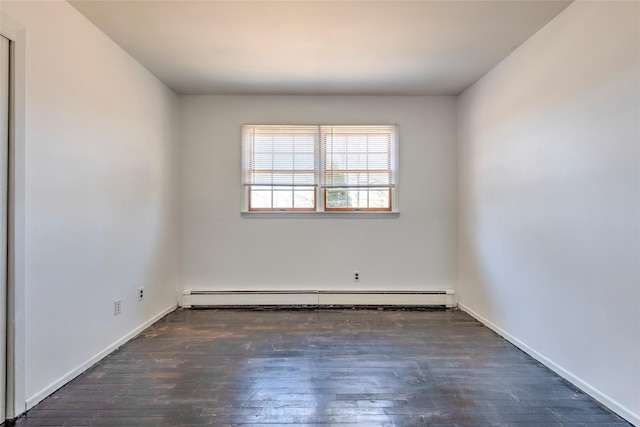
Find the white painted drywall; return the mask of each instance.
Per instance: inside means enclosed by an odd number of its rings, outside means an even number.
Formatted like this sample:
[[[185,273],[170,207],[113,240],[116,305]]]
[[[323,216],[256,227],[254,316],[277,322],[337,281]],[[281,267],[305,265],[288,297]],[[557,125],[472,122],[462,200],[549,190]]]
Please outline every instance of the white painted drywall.
[[[222,289],[226,290],[271,289],[337,290],[350,289],[439,289],[454,288],[456,271],[456,126],[454,97],[197,96],[181,96],[180,101],[180,220],[180,282],[184,289]],[[242,205],[241,164],[241,125],[246,124],[376,124],[398,123],[399,129],[399,192],[400,216],[394,219],[308,218],[243,218],[240,214]],[[356,270],[361,273],[361,282],[353,283],[351,273]]]
[[[460,165],[459,290],[461,304],[631,421],[640,422],[640,2],[575,2],[459,98]]]
[[[25,218],[26,323],[25,349],[16,349],[25,359],[25,395],[21,397],[30,406],[54,390],[111,346],[173,305],[176,300],[176,268],[175,195],[177,143],[178,97],[97,29],[66,2],[3,2],[1,11],[25,26],[26,41],[25,184],[26,213]],[[122,300],[122,315],[113,317],[113,301],[116,297]],[[137,303],[138,286],[146,287],[145,301]]]

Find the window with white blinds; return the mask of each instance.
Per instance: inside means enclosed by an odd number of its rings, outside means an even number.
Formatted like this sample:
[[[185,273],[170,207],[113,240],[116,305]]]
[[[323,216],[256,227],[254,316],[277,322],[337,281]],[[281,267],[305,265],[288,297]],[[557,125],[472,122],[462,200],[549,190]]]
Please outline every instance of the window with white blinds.
[[[395,187],[396,126],[321,126],[245,125],[243,129],[243,178],[245,211],[393,211],[393,194]]]
[[[317,159],[318,132],[316,126],[265,126],[249,125],[243,127],[243,143],[244,185],[247,189],[248,209],[256,211],[316,210],[316,189],[318,184]]]
[[[323,159],[323,189],[325,210],[392,211],[392,190],[395,185],[394,171],[395,151],[395,126],[321,126],[322,155]]]

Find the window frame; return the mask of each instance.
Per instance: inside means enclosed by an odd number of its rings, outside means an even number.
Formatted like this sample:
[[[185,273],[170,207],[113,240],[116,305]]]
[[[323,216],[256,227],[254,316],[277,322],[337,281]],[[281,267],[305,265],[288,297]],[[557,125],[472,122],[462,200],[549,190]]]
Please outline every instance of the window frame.
[[[296,125],[242,125],[242,159],[243,190],[241,215],[246,216],[266,217],[279,216],[293,217],[298,216],[345,216],[375,218],[384,217],[397,217],[399,213],[398,206],[398,173],[399,133],[397,124],[389,125],[299,125],[300,127],[316,127],[316,135],[314,147],[315,165],[315,184],[307,186],[313,189],[314,194],[313,207],[298,208],[262,207],[251,207],[252,189],[255,185],[247,181],[248,174],[246,153],[245,131],[246,127],[281,127],[285,128],[298,126]],[[390,141],[388,147],[389,169],[374,170],[366,169],[361,170],[347,169],[350,173],[370,173],[374,171],[389,174],[389,183],[376,186],[343,186],[338,187],[330,186],[325,183],[325,164],[327,155],[322,137],[322,127],[369,128],[384,127],[388,128]],[[360,189],[368,192],[380,189],[388,191],[389,205],[381,208],[373,207],[327,207],[327,198],[331,188],[343,188],[351,191]],[[295,186],[292,185],[290,190],[294,192]],[[270,192],[274,191],[272,186]]]
[[[318,173],[317,129],[315,125],[243,125],[242,130],[242,156],[243,178],[243,201],[247,211],[256,212],[317,212],[318,204],[317,197]],[[271,207],[252,207],[252,195],[255,187],[260,188],[267,188],[271,195]],[[313,202],[311,207],[295,207],[295,195],[296,187],[305,192],[313,192]],[[292,192],[291,207],[274,207],[274,197],[276,192],[288,192]],[[312,138],[312,151],[297,151],[301,146],[296,144],[296,137]],[[312,161],[307,168],[296,168],[296,155],[303,157],[311,155]],[[291,167],[276,166],[279,156],[280,162],[290,156],[290,164],[285,160],[283,165]],[[260,168],[265,166],[265,159],[270,160],[272,167]],[[304,175],[311,176],[311,182],[304,183]],[[303,183],[297,182],[297,176],[302,176]],[[268,151],[263,151],[265,142],[269,147]]]
[[[394,212],[394,193],[397,171],[397,125],[321,125],[320,130],[320,138],[319,143],[321,147],[320,157],[321,161],[320,179],[322,192],[323,208],[325,212]],[[364,151],[350,151],[349,146],[349,136],[366,138],[365,145],[369,146],[371,137],[376,134],[389,136],[386,146],[387,169],[351,169],[347,166],[349,155],[360,155],[365,154],[367,166],[369,163],[369,156],[377,153],[368,149]],[[328,194],[332,189],[342,189],[346,191],[365,190],[369,193],[377,189],[386,189],[388,193],[388,205],[382,208],[370,207],[327,207]],[[367,175],[373,173],[388,174],[387,183],[378,185],[347,185],[341,186],[329,185],[327,181],[327,172],[329,175],[342,174],[346,175],[353,174],[358,175],[363,174]],[[345,138],[344,145],[344,151],[339,154],[345,155],[345,169],[326,168],[326,160],[329,156],[327,149],[328,144],[326,138],[334,135],[334,129],[338,130],[336,134]],[[335,154],[332,149],[331,154],[332,159]],[[330,128],[328,131],[322,128]],[[332,141],[332,147],[336,143]]]
[[[323,212],[393,212],[393,198],[393,188],[389,186],[390,187],[375,187],[373,188],[388,189],[389,193],[389,207],[381,208],[359,207],[327,207],[326,199],[329,188],[324,188],[320,190],[323,192],[322,199],[324,203],[324,208]],[[345,189],[349,189],[354,187],[344,187]]]

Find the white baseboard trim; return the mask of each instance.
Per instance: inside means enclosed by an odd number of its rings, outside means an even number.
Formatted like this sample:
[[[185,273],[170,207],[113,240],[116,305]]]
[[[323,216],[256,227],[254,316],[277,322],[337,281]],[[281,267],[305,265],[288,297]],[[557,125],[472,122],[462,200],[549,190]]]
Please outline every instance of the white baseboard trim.
[[[465,312],[477,320],[544,365],[568,381],[624,419],[636,426],[640,426],[640,416],[599,390],[538,352],[507,332],[462,303],[458,302],[458,308]]]
[[[314,307],[333,306],[415,306],[452,308],[456,306],[454,290],[433,290],[429,291],[407,290],[277,290],[237,290],[233,291],[213,290],[197,290],[189,289],[182,293],[181,307],[187,308],[226,306],[230,307],[255,306],[310,306]]]
[[[33,407],[60,388],[81,374],[122,345],[136,336],[141,332],[166,315],[176,310],[178,304],[173,304],[165,309],[124,336],[108,346],[104,349],[77,367],[68,372],[58,379],[27,399],[25,405],[25,412]]]

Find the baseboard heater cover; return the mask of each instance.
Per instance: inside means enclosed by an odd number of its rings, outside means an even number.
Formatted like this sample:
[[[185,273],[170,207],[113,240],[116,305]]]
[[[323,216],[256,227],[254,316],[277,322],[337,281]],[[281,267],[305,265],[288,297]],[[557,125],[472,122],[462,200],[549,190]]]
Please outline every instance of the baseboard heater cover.
[[[451,308],[456,306],[454,290],[422,291],[384,291],[376,290],[372,291],[290,290],[264,291],[247,290],[231,291],[207,290],[187,290],[182,293],[181,305],[185,308],[207,307],[250,306],[389,306],[441,307]]]

